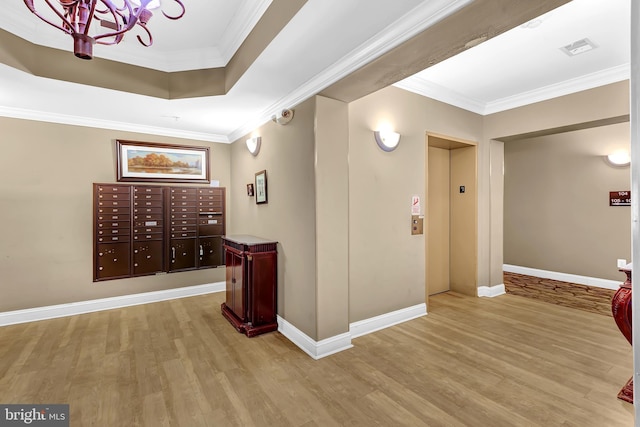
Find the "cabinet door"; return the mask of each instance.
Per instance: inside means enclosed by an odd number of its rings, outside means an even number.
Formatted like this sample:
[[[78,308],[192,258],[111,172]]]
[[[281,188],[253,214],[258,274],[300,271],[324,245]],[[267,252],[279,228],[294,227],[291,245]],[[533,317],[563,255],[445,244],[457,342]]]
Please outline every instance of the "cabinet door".
[[[196,269],[196,238],[188,238],[186,239],[172,239],[170,243],[170,251],[169,258],[170,256],[169,270],[173,271],[191,269]]]
[[[163,244],[162,240],[155,240],[157,241],[139,242],[134,242],[133,245],[134,250],[133,259],[133,275],[139,275],[150,274],[163,271],[164,264],[163,261]]]
[[[243,272],[243,257],[230,251],[226,251],[225,259],[226,269],[226,304],[241,321],[246,321],[246,309],[245,294]]]
[[[222,238],[218,236],[213,237],[199,238],[199,268],[216,267],[222,264]]]
[[[96,263],[96,279],[100,279],[126,277],[130,275],[130,242],[112,243],[97,244]]]
[[[268,323],[272,323],[276,321],[276,290],[277,276],[276,269],[277,262],[275,253],[258,253],[249,257],[248,266],[247,282],[249,283],[248,296],[250,300],[248,309],[249,311],[249,319],[254,326]]]

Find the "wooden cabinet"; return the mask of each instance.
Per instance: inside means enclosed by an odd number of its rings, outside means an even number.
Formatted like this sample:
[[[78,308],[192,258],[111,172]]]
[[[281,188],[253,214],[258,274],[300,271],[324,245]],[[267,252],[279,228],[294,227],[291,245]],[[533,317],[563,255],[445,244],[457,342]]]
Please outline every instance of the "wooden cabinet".
[[[224,264],[222,245],[222,237],[225,232],[225,189],[218,187],[199,188],[195,187],[117,184],[94,184],[94,281],[106,280],[170,272],[217,267]]]
[[[243,235],[236,236],[226,236],[222,238],[225,253],[226,273],[226,300],[221,307],[222,313],[236,329],[250,337],[263,333],[277,330],[276,304],[277,274],[277,242],[253,236]]]

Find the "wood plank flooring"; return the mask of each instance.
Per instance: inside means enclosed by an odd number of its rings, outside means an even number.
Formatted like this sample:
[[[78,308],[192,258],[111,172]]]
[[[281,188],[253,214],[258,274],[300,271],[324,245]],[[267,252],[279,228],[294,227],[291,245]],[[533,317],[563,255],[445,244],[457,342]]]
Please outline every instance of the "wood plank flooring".
[[[489,299],[446,293],[429,298],[429,315],[352,340],[355,348],[315,361],[276,332],[249,339],[235,331],[219,312],[225,293],[220,293],[0,328],[0,403],[69,403],[72,426],[517,426],[633,426],[633,406],[617,399],[616,394],[632,374],[632,352],[610,317],[510,295]]]
[[[515,295],[538,299],[546,302],[574,308],[612,317],[611,302],[616,290],[607,289],[548,279],[533,276],[504,272],[503,276],[506,292]],[[625,280],[620,280],[621,285]]]

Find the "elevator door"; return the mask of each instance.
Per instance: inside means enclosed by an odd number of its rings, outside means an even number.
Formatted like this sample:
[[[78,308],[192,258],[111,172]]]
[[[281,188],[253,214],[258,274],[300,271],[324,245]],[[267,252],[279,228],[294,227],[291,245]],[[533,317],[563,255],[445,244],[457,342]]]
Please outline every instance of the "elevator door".
[[[475,144],[445,138],[441,136],[427,135],[428,144],[427,151],[427,225],[426,295],[432,295],[450,290],[469,295],[477,296],[477,148]]]

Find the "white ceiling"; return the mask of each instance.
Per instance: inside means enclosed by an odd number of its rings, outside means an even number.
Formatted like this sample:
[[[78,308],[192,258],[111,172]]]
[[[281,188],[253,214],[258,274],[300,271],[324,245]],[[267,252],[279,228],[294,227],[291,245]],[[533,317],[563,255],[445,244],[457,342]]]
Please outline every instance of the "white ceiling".
[[[299,12],[276,37],[226,95],[188,99],[168,100],[42,78],[0,64],[0,115],[220,142],[231,142],[264,123],[277,111],[294,106],[473,0],[308,0]],[[481,114],[486,114],[629,78],[630,0],[575,0],[542,17],[538,27],[513,29],[397,84],[401,87]],[[185,1],[187,12],[182,20],[170,21],[157,12],[149,24],[155,42],[151,48],[142,48],[132,36],[116,46],[95,46],[95,56],[167,71],[175,71],[224,66],[270,4],[271,0],[221,0]],[[0,27],[32,42],[71,51],[72,39],[40,21],[27,10],[21,0],[3,4]],[[595,50],[570,58],[558,48],[587,37],[598,46]],[[164,9],[170,14],[176,10],[169,0]],[[42,0],[39,9],[47,7]]]

